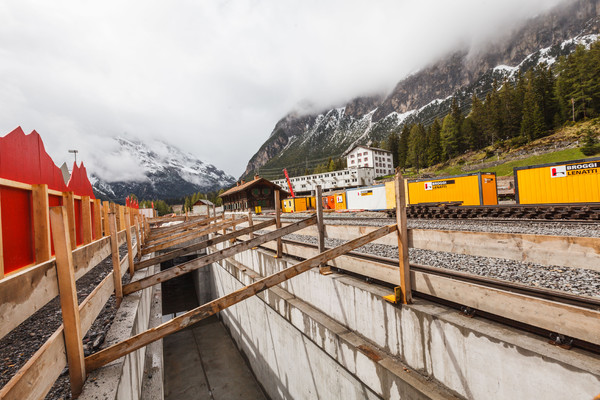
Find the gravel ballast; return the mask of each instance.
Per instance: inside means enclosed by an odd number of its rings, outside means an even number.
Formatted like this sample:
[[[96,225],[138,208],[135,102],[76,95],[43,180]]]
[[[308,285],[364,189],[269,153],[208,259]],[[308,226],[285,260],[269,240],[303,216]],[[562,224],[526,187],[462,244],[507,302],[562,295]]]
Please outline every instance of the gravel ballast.
[[[409,259],[411,263],[453,270],[537,287],[564,291],[572,294],[589,296],[600,297],[600,272],[583,269],[554,266],[547,266],[539,264],[498,258],[475,256],[444,252],[410,248],[409,253]],[[377,244],[367,244],[354,251],[398,260],[398,250],[397,246]],[[285,239],[312,244],[317,244],[317,237],[292,234],[284,237]],[[345,242],[341,240],[326,238],[325,244],[327,248],[337,247]]]

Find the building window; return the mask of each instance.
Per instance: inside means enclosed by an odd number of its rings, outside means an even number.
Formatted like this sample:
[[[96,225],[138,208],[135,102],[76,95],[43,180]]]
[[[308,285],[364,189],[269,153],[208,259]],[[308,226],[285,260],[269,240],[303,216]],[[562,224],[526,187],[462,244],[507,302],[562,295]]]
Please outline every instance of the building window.
[[[355,162],[355,160],[353,160],[352,159],[351,164],[354,164]]]

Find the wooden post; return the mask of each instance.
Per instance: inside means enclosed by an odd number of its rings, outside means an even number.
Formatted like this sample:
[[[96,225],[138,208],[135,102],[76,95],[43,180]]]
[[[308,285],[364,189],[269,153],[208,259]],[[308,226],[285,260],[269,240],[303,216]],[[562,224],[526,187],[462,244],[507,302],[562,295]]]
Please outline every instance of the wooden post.
[[[279,229],[281,228],[281,215],[280,192],[279,190],[275,190],[275,204],[276,224],[276,228]],[[281,258],[282,256],[283,250],[281,238],[277,238],[277,247],[276,258]]]
[[[322,189],[321,185],[316,185],[316,211],[317,219],[318,241],[318,249],[319,253],[323,253],[325,250],[325,229],[323,217]],[[331,267],[325,264],[322,264],[319,266],[319,270],[322,275],[327,275],[332,273]]]
[[[95,229],[94,236],[94,240],[98,240],[102,238],[102,217],[101,210],[102,206],[101,204],[101,200],[97,199],[95,199],[94,201],[93,199],[94,205],[94,223]]]
[[[1,212],[1,206],[0,208],[0,280],[4,278],[4,267],[3,248],[2,231]],[[1,204],[1,198],[0,200],[0,206]]]
[[[126,238],[128,255],[128,261],[130,278],[132,279],[135,272],[134,268],[133,251],[132,243],[131,228],[130,220],[129,209],[126,209],[125,219],[126,229]]]
[[[249,227],[253,227],[254,226],[252,217],[252,213],[249,209],[248,214],[248,221]],[[249,239],[253,239],[254,238],[254,234],[252,231],[249,235]]]
[[[82,217],[82,232],[84,246],[92,242],[92,220],[90,198],[89,196],[82,196],[81,202],[82,206],[81,211],[82,209],[81,219]]]
[[[410,273],[408,238],[405,191],[404,180],[399,169],[397,170],[395,178],[396,215],[398,230],[398,242],[399,260],[401,299],[402,304],[408,304],[412,303],[412,295]]]
[[[213,217],[216,217],[216,207],[213,203],[212,207],[213,211]]]
[[[46,261],[51,258],[51,243],[48,194],[48,188],[46,184],[35,184],[32,189],[33,223],[34,233],[35,263],[38,264]]]
[[[141,241],[139,225],[138,221],[138,217],[136,214],[134,217],[134,224],[136,236],[137,254],[138,261],[140,258],[141,260]]]
[[[76,239],[75,214],[74,200],[74,196],[73,192],[63,192],[63,204],[66,208],[66,212],[68,221],[68,228],[71,247],[73,249],[77,248]]]
[[[126,229],[125,216],[125,206],[118,205],[119,217],[119,226],[118,230],[120,231]]]
[[[103,236],[107,236],[110,235],[110,225],[109,221],[110,205],[108,201],[105,201],[102,203],[103,207]]]
[[[116,217],[114,213],[110,213],[109,216],[110,231],[111,237],[111,248],[113,268],[113,275],[115,291],[116,303],[118,308],[123,298],[122,285],[121,275],[120,268],[120,260],[118,244],[118,239]]]
[[[82,334],[74,271],[73,257],[67,230],[68,220],[65,206],[61,207],[53,207],[50,212],[52,223],[52,234],[56,259],[56,267],[63,323],[64,327],[64,337],[72,395],[76,398],[81,393],[86,376],[85,363],[82,339]]]

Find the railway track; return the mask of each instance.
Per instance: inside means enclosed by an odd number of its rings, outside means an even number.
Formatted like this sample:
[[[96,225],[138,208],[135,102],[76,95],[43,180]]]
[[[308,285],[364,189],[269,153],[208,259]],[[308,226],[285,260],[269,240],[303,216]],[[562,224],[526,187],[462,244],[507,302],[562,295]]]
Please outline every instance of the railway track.
[[[463,206],[453,203],[433,204],[413,205],[407,206],[407,217],[412,218],[447,219],[472,219],[505,220],[513,219],[543,221],[596,221],[600,222],[600,203],[560,204],[521,205],[471,206]],[[395,216],[395,210],[388,210],[389,216]]]
[[[415,264],[411,264],[411,270],[417,271],[427,274],[437,275],[457,280],[497,289],[584,308],[592,310],[600,311],[600,298],[576,295],[558,290],[536,287],[508,281],[447,269]],[[582,341],[563,337],[560,333],[552,332],[534,326],[511,320],[495,315],[467,308],[462,305],[417,292],[413,292],[416,296],[455,308],[468,317],[476,315],[540,335],[545,337],[559,345],[574,346],[600,354],[600,346]],[[347,253],[347,256],[397,267],[399,262],[397,259],[383,257],[354,251]],[[390,283],[373,280],[372,278],[336,268],[338,272],[354,276],[392,288]],[[317,245],[293,240],[283,239],[282,242],[314,249],[319,247]]]

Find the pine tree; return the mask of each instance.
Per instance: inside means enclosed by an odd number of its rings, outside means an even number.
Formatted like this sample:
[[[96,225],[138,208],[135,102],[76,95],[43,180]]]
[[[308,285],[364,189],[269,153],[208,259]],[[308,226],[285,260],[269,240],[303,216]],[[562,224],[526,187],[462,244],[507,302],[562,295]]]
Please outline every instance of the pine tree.
[[[441,143],[443,151],[443,159],[446,160],[455,157],[460,154],[461,148],[461,140],[460,131],[458,126],[455,120],[452,116],[452,114],[448,114],[443,121],[441,132]]]
[[[438,119],[436,118],[433,123],[430,127],[428,131],[427,150],[427,160],[429,166],[439,164],[442,160],[442,153],[441,138],[440,134],[441,130],[441,126]]]
[[[408,143],[408,160],[411,165],[418,170],[425,166],[427,157],[426,154],[426,133],[424,128],[422,124],[416,124],[411,128]]]
[[[591,156],[596,154],[600,152],[600,147],[598,144],[595,133],[591,129],[587,129],[584,139],[584,143],[581,149],[582,153],[587,156]]]
[[[523,117],[521,125],[521,135],[531,141],[543,136],[545,128],[545,123],[543,114],[539,100],[537,97],[534,89],[532,80],[529,80],[525,95],[523,107]]]
[[[388,136],[387,141],[387,150],[391,152],[392,152],[393,164],[394,168],[398,167],[399,163],[398,157],[399,149],[399,139],[398,135],[395,130]]]
[[[408,141],[410,134],[411,127],[408,125],[404,125],[402,131],[400,135],[398,149],[398,166],[403,169],[408,166],[407,160],[408,156]]]

